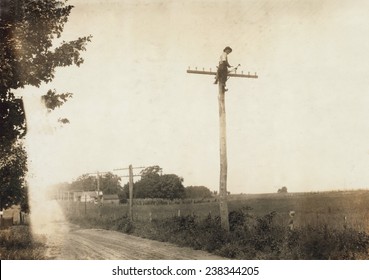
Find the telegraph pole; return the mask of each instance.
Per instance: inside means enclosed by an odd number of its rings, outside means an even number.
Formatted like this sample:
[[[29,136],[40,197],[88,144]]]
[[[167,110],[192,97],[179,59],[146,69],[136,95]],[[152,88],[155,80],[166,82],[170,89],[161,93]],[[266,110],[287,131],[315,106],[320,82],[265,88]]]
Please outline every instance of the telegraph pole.
[[[218,92],[219,114],[219,139],[220,147],[219,145],[220,155],[220,166],[219,189],[219,200],[221,223],[222,227],[229,232],[229,219],[228,215],[227,192],[227,157],[226,134],[226,122],[225,99],[225,84],[219,81],[218,84]],[[211,68],[209,71],[201,70],[200,71],[196,69],[194,70],[188,69],[186,73],[192,74],[196,74],[211,75],[215,76],[217,73],[212,71]],[[257,74],[244,74],[242,71],[240,75],[236,73],[228,73],[227,77],[253,78],[258,78]]]
[[[97,170],[97,193],[98,203],[99,215],[101,218],[101,210],[102,204],[101,206],[100,191],[100,174]]]
[[[101,216],[101,210],[102,204],[101,204],[100,187],[100,174],[105,174],[110,172],[102,172],[96,171],[98,172],[88,173],[86,174],[89,175],[96,175],[97,181],[97,194],[98,204],[99,212],[99,216]],[[86,201],[86,194],[85,196],[85,203]]]
[[[122,177],[129,177],[129,206],[128,215],[131,222],[133,221],[133,209],[132,211],[133,205],[133,177],[137,176],[141,176],[139,175],[134,175],[133,173],[133,169],[142,169],[146,167],[133,167],[130,164],[128,168],[124,168],[114,169],[114,171],[123,170],[129,170],[129,175],[127,176],[119,176]]]
[[[131,222],[133,219],[133,213],[132,209],[133,205],[133,170],[132,165],[129,165],[129,218]]]

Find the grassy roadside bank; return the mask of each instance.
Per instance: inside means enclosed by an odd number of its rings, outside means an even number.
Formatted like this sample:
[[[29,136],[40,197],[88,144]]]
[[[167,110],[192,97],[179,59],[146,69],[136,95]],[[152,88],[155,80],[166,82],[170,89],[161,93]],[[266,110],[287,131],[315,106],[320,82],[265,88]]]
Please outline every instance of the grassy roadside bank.
[[[347,201],[347,196],[335,193],[330,195],[331,200],[321,196],[269,197],[258,197],[253,200],[237,201],[231,204],[229,218],[232,231],[226,232],[221,229],[219,218],[215,210],[208,211],[217,205],[211,203],[193,204],[191,213],[185,211],[184,205],[159,205],[137,206],[136,213],[147,213],[131,222],[127,219],[126,205],[103,205],[100,210],[96,205],[70,204],[64,204],[65,215],[69,221],[82,227],[110,229],[150,239],[173,243],[179,245],[207,251],[224,257],[236,259],[280,259],[285,260],[292,259],[296,260],[329,259],[369,259],[368,251],[369,247],[369,236],[364,229],[367,221],[367,196],[360,195],[361,200]],[[293,231],[288,226],[288,209],[296,209],[299,214],[295,221]],[[177,215],[177,211],[172,211],[181,206],[181,215]],[[155,213],[170,213],[170,215],[155,215]],[[301,208],[301,204],[309,206]]]

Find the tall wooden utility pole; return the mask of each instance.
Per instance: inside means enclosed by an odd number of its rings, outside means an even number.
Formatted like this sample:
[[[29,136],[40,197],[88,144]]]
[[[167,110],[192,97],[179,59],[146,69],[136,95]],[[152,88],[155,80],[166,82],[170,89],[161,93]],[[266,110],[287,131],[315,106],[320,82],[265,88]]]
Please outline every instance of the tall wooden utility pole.
[[[227,203],[227,158],[226,135],[226,122],[225,99],[225,85],[219,81],[218,84],[218,92],[219,114],[219,131],[220,153],[220,166],[219,189],[219,200],[221,223],[222,227],[229,232],[228,204]],[[241,74],[233,73],[229,73],[228,76],[229,77],[258,78],[257,74],[244,74],[242,71]],[[216,75],[216,72],[202,70],[202,71],[196,70],[198,69],[192,70],[188,69],[186,73],[195,74]]]
[[[142,169],[146,167],[133,167],[130,164],[128,168],[124,168],[114,169],[114,171],[123,170],[129,170],[129,175],[127,176],[119,176],[122,177],[129,177],[129,207],[128,214],[130,221],[133,221],[133,182],[133,177],[137,176],[141,176],[139,175],[134,175],[133,173],[133,169]]]

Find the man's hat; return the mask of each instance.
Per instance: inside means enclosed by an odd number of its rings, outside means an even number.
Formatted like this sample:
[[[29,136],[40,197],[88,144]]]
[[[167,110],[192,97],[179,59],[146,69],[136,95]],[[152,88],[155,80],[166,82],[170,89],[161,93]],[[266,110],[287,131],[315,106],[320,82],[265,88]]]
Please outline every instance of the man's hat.
[[[228,46],[226,48],[225,46],[224,53],[226,50],[230,50],[228,51],[232,52],[232,48]]]

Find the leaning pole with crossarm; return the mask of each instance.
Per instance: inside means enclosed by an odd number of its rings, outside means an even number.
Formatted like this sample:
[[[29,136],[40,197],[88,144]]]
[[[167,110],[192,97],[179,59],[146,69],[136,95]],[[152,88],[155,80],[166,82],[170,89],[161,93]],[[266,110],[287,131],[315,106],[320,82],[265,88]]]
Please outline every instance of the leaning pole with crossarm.
[[[229,219],[228,215],[227,192],[227,156],[226,133],[226,122],[225,99],[225,84],[219,81],[218,86],[218,92],[219,114],[219,138],[220,148],[219,146],[220,154],[220,166],[219,189],[219,202],[221,222],[222,228],[229,232]],[[235,73],[228,73],[228,77],[251,78],[258,78],[257,74],[245,74],[242,72],[238,74],[236,69]],[[195,69],[195,70],[188,69],[187,73],[193,74],[197,74],[210,75],[214,76],[218,73],[211,71],[199,70]]]

